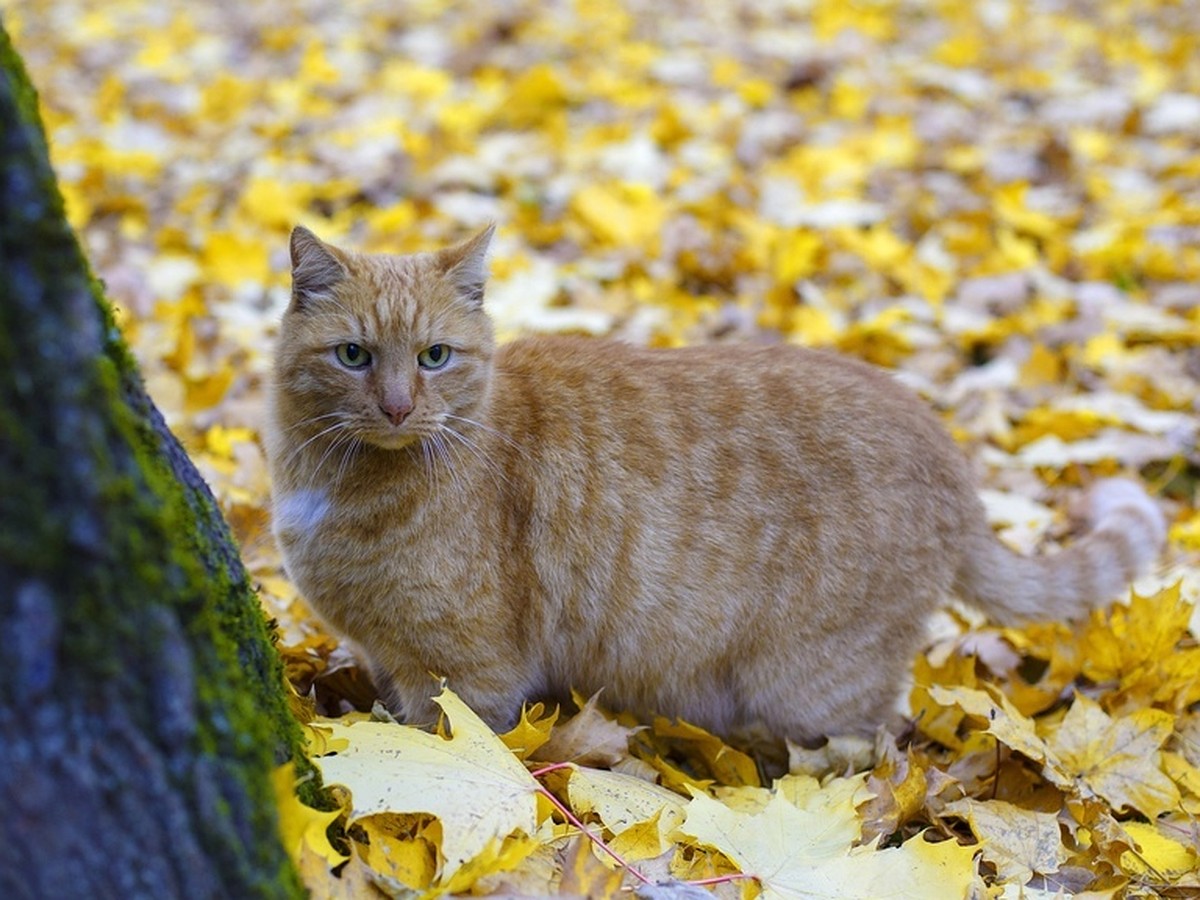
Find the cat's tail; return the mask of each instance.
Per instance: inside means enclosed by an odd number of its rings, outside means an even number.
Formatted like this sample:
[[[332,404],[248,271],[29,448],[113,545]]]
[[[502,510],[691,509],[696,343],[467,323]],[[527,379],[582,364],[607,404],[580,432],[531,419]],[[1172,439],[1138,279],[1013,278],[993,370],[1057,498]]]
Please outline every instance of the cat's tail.
[[[1048,557],[1024,557],[1007,548],[987,528],[971,536],[956,585],[961,597],[1001,623],[1035,619],[1077,619],[1095,605],[1118,598],[1138,574],[1157,557],[1166,537],[1166,522],[1160,510],[1137,482],[1120,479],[1105,479],[1094,484],[1086,498],[1089,533],[1062,552]]]

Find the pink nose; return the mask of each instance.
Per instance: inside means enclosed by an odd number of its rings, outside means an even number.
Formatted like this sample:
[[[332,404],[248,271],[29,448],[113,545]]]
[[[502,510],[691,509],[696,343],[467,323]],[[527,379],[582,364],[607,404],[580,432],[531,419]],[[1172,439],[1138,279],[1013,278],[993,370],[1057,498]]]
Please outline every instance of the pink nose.
[[[381,410],[393,425],[398,425],[402,423],[412,411],[413,407],[411,401],[405,400],[399,401],[390,401],[379,404]]]

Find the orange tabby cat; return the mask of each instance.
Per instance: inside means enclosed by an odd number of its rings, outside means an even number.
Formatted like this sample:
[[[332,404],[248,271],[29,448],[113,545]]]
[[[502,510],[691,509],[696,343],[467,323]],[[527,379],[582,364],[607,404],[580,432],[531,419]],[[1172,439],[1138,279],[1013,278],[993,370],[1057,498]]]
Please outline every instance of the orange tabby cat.
[[[713,346],[664,351],[578,338],[528,338],[497,348],[482,303],[490,230],[442,252],[404,256],[366,255],[336,249],[299,227],[292,234],[293,298],[281,325],[267,445],[275,494],[275,529],[290,575],[321,616],[367,651],[382,694],[412,720],[430,722],[439,675],[497,729],[512,725],[524,700],[600,690],[610,707],[682,717],[723,734],[755,725],[797,739],[872,729],[891,711],[929,615],[951,591],[1000,620],[1075,616],[1118,593],[1160,547],[1165,528],[1161,513],[1136,484],[1103,480],[1090,493],[1092,533],[1052,558],[1024,558],[1006,549],[991,533],[961,453],[923,403],[885,374],[850,359],[788,347]]]

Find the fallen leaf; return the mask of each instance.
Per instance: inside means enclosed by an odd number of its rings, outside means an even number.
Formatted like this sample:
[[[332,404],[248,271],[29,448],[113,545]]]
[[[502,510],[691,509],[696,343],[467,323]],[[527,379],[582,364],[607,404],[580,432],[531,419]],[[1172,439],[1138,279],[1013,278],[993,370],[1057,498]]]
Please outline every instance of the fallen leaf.
[[[1046,757],[1046,744],[1039,734],[1033,721],[1019,712],[1005,697],[997,692],[963,687],[945,688],[936,685],[929,688],[929,694],[937,702],[946,706],[956,706],[968,714],[986,723],[984,730],[1013,750],[1019,752],[1035,761],[1042,762]]]
[[[351,832],[356,854],[375,873],[416,891],[427,890],[437,875],[438,861],[438,848],[441,843],[441,826],[427,815],[399,815],[392,813],[381,813],[357,819]],[[360,829],[365,844],[358,839]]]
[[[582,765],[612,766],[629,756],[629,737],[636,729],[627,728],[605,715],[598,705],[598,694],[581,704],[579,711],[563,723],[552,726],[546,740],[529,755],[529,759],[548,762],[573,762]]]
[[[1124,823],[1124,829],[1136,842],[1136,847],[1126,852],[1121,858],[1121,864],[1128,873],[1139,876],[1152,875],[1156,878],[1163,877],[1170,880],[1176,880],[1186,875],[1196,876],[1198,868],[1198,854],[1195,846],[1186,846],[1162,834],[1154,823],[1134,822]]]
[[[1001,800],[983,801],[967,798],[948,804],[945,808],[946,813],[964,818],[979,841],[982,858],[995,865],[1000,878],[1007,882],[1025,886],[1035,874],[1047,875],[1057,872],[1069,856],[1063,842],[1056,814],[1026,809]]]
[[[327,784],[341,784],[351,792],[350,822],[377,813],[430,813],[442,823],[443,882],[496,841],[516,832],[532,834],[537,825],[536,781],[488,727],[451,691],[445,690],[434,699],[445,713],[452,735],[447,739],[406,726],[365,721],[345,726],[331,719],[322,723],[335,738],[349,742],[345,750],[313,759]]]
[[[790,774],[805,774],[819,776],[831,773],[844,776],[870,769],[875,763],[875,742],[865,737],[853,736],[831,736],[820,748],[810,749],[788,742],[788,770]]]
[[[1151,818],[1178,806],[1181,798],[1176,784],[1162,771],[1160,749],[1173,732],[1174,717],[1162,711],[1146,708],[1117,719],[1109,717],[1098,704],[1081,695],[1076,695],[1074,702],[1048,741],[1054,757],[1047,765],[1047,774],[1055,773],[1084,796],[1100,796],[1116,810],[1136,810]]]
[[[520,759],[526,759],[550,740],[553,727],[557,721],[559,714],[557,709],[547,714],[543,705],[539,703],[531,707],[523,708],[520,720],[510,731],[500,736],[501,741]]]
[[[564,857],[562,877],[559,887],[560,893],[591,898],[607,898],[618,896],[621,888],[623,872],[615,870],[603,864],[589,851],[590,842],[581,836],[573,840]]]
[[[672,721],[657,716],[651,729],[654,736],[665,740],[689,755],[696,755],[715,780],[731,786],[746,785],[756,786],[761,784],[756,763],[746,754],[731,747],[719,738],[699,727],[684,721]]]
[[[593,813],[614,839],[609,843],[632,862],[659,856],[672,846],[669,836],[683,819],[684,800],[677,794],[638,778],[614,772],[574,766],[570,771],[567,790],[571,808],[581,819]],[[636,834],[628,834],[636,828]]]
[[[759,882],[764,898],[808,897],[853,898],[892,898],[965,897],[976,880],[973,848],[960,846],[952,840],[933,845],[919,835],[898,847],[879,850],[872,846],[852,847],[861,830],[852,804],[846,802],[841,809],[813,812],[798,808],[777,793],[763,810],[753,813],[738,812],[700,793],[688,805],[687,818],[680,831],[698,842],[716,848]]]
[[[348,857],[334,848],[329,841],[327,834],[328,827],[343,814],[343,810],[321,811],[303,804],[296,793],[295,763],[289,762],[277,768],[272,775],[272,782],[278,806],[280,835],[283,846],[298,866],[304,854],[313,854],[332,867],[345,861]]]
[[[882,759],[868,775],[866,787],[874,796],[859,808],[859,813],[862,819],[862,838],[868,841],[878,837],[887,837],[895,833],[924,807],[927,789],[927,781],[924,769],[915,763],[911,750],[903,753],[892,743],[887,743]]]

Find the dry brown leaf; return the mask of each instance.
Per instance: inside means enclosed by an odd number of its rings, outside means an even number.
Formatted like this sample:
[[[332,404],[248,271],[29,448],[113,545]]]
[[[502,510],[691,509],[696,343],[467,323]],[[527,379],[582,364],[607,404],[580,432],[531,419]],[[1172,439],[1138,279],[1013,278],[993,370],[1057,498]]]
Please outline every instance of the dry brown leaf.
[[[548,738],[528,757],[532,760],[547,762],[572,762],[582,765],[611,767],[629,756],[629,737],[637,730],[623,726],[606,715],[599,707],[597,694],[588,699],[576,714],[562,724],[556,724],[550,729]]]

